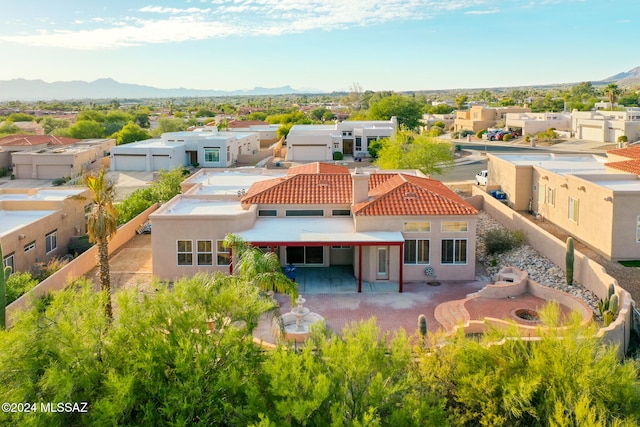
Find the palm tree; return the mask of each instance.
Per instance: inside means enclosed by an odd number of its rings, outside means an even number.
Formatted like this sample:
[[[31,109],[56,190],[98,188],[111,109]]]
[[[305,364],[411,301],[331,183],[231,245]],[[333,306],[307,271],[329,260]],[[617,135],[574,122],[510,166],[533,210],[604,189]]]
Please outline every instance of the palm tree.
[[[93,204],[87,220],[89,240],[98,245],[99,278],[100,282],[101,290],[106,293],[105,314],[110,321],[113,316],[111,300],[111,291],[109,261],[108,246],[108,241],[117,231],[117,213],[113,205],[115,197],[115,187],[114,183],[104,177],[104,168],[99,173],[90,174],[85,177],[85,183],[91,192],[93,199]]]
[[[252,246],[236,235],[228,234],[225,238],[224,243],[225,247],[232,248],[233,256],[239,261],[234,265],[233,272],[242,279],[255,285],[265,292],[271,291],[281,293],[290,294],[293,301],[298,297],[297,284],[289,279],[283,274],[278,257],[274,252],[268,252],[264,253],[258,248]]]
[[[622,94],[622,90],[618,87],[618,85],[614,83],[610,83],[604,88],[603,93],[609,98],[610,106],[610,110],[613,110],[615,101],[616,101],[618,96]]]
[[[0,330],[6,329],[6,284],[8,279],[12,272],[12,268],[9,266],[4,266],[3,261],[4,259],[1,244],[0,247]]]

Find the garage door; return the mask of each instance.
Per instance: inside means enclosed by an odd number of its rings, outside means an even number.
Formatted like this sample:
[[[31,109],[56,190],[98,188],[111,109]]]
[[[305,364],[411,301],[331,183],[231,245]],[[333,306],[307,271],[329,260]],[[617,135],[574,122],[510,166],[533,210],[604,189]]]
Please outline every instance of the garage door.
[[[327,153],[328,151],[325,145],[295,145],[294,148],[294,153],[293,160],[298,161],[322,161],[327,160]]]
[[[120,171],[146,171],[146,155],[122,155],[114,154],[115,166],[115,170]]]
[[[37,165],[37,179],[54,179],[59,178],[70,175],[70,169],[69,165]]]
[[[170,170],[171,168],[170,159],[171,161],[170,156],[166,155],[153,155],[152,158],[152,170],[154,171],[158,171],[162,169],[166,170]]]
[[[594,141],[603,141],[603,132],[601,128],[583,126],[582,129],[582,139]]]

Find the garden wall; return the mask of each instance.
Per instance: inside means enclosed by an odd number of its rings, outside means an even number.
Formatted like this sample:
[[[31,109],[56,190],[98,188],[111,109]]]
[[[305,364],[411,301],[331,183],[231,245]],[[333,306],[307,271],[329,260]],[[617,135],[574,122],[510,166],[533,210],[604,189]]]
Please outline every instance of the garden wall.
[[[74,259],[58,271],[40,283],[30,291],[9,305],[6,310],[7,327],[11,326],[15,313],[21,310],[30,308],[32,302],[38,298],[51,292],[60,290],[65,288],[67,284],[84,275],[97,265],[97,258],[98,250],[97,246],[92,246],[91,248]],[[119,227],[117,232],[113,238],[109,241],[109,253],[110,255],[134,237],[138,228],[147,221],[150,214],[159,208],[159,204],[155,204],[143,212],[127,223]]]
[[[634,303],[629,293],[618,285],[616,279],[607,274],[603,267],[580,252],[575,250],[574,277],[576,282],[592,292],[599,298],[607,297],[609,283],[615,285],[615,292],[618,296],[620,309],[616,320],[608,327],[600,329],[599,336],[604,337],[605,341],[614,344],[619,344],[619,350],[621,357],[627,351],[632,327],[632,307]],[[479,187],[473,184],[472,189],[472,197],[468,200],[475,208],[483,210],[510,231],[519,230],[525,232],[527,243],[532,247],[564,270],[566,250],[565,242],[560,240],[525,217],[492,197]]]

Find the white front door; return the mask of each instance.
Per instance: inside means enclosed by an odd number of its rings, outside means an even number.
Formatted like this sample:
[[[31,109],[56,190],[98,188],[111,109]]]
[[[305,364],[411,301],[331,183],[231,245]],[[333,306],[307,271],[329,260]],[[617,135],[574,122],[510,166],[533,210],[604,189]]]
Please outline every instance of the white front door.
[[[388,247],[378,247],[377,266],[377,280],[385,280],[389,279],[389,275],[388,268],[389,264],[388,257]]]

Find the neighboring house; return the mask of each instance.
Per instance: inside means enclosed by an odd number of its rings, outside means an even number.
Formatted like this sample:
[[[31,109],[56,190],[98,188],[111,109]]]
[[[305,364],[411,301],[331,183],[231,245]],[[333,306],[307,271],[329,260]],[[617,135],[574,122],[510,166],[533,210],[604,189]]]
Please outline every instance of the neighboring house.
[[[455,112],[450,114],[424,114],[421,121],[426,129],[430,128],[434,123],[439,122],[443,122],[448,130],[454,122],[456,117]]]
[[[488,155],[488,190],[497,187],[507,193],[509,204],[513,209],[522,211],[531,210],[543,220],[552,222],[611,260],[640,259],[640,147],[610,151],[609,159],[598,156],[585,155],[533,154],[514,154]]]
[[[490,107],[475,105],[468,110],[457,111],[454,126],[454,131],[469,130],[476,133],[480,130],[495,126],[497,122],[506,119],[507,114],[512,113],[527,113],[531,111],[528,107]]]
[[[61,137],[49,135],[13,134],[0,138],[0,167],[11,167],[11,154],[15,152],[20,152],[37,151],[45,149],[49,147],[56,147],[67,146],[81,141],[80,139]]]
[[[523,136],[528,135],[535,135],[541,132],[547,131],[550,127],[560,131],[571,131],[572,127],[572,118],[571,114],[565,113],[529,113],[506,113],[506,127],[510,129],[521,129]]]
[[[615,143],[619,137],[625,135],[630,142],[640,140],[640,108],[629,108],[624,111],[607,111],[603,110],[582,112],[575,110],[572,113],[572,129],[576,139],[582,139],[595,141]]]
[[[277,132],[281,125],[282,124],[271,124],[267,122],[259,121],[252,121],[232,120],[228,122],[227,132],[238,132],[242,133],[253,132],[257,133],[260,143],[260,147],[263,148],[268,147],[278,141]]]
[[[369,155],[368,148],[370,143],[379,139],[390,137],[397,131],[397,119],[393,117],[388,121],[344,121],[329,125],[305,125],[297,124],[292,126],[286,139],[287,149],[286,161],[329,161],[333,159],[333,153],[338,152],[356,157],[365,157]]]
[[[65,177],[76,177],[89,170],[100,169],[103,165],[103,160],[108,156],[109,152],[116,144],[115,139],[98,139],[80,141],[73,144],[46,148],[35,151],[19,151],[11,154],[14,178],[21,179],[53,179]]]
[[[4,257],[3,262],[5,266],[11,266],[14,271],[29,271],[35,262],[45,262],[54,257],[67,255],[67,247],[72,237],[85,234],[85,206],[90,204],[89,193],[86,189],[53,189],[0,189],[0,241],[2,245]]]
[[[328,268],[334,265],[351,265],[361,290],[362,281],[398,282],[400,291],[405,281],[447,280],[473,280],[475,276],[475,255],[476,209],[440,182],[425,177],[418,171],[384,172],[375,170],[350,172],[346,167],[322,163],[311,163],[291,168],[284,176],[273,176],[274,171],[255,169],[218,172],[204,170],[185,181],[182,194],[168,202],[150,216],[152,224],[153,274],[164,280],[171,280],[200,271],[219,270],[229,272],[232,259],[231,251],[223,246],[222,241],[228,233],[233,233],[256,246],[277,253],[282,265],[293,263],[298,267]]]
[[[254,132],[219,132],[216,127],[200,128],[192,132],[171,132],[162,134],[161,138],[147,140],[116,146],[111,151],[111,171],[157,171],[163,169],[167,170],[196,163],[203,167],[229,167],[235,164],[239,155],[246,154],[256,154],[259,150],[259,141],[258,134]]]

